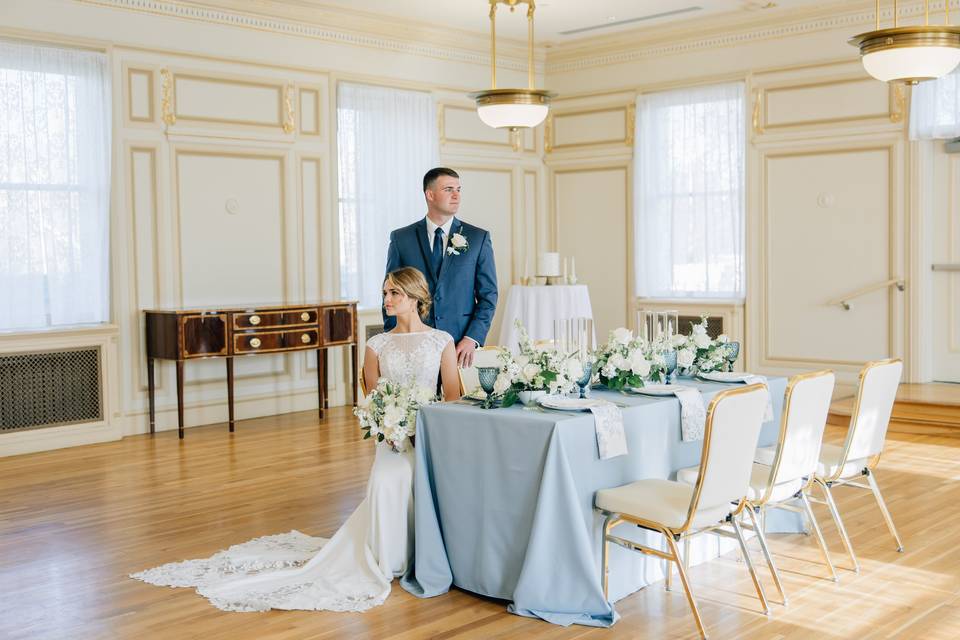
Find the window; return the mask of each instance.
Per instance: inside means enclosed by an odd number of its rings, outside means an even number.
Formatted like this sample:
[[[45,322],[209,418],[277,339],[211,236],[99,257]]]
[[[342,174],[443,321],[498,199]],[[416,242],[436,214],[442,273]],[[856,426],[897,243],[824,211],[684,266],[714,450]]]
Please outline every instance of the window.
[[[340,83],[338,87],[338,141],[341,296],[359,300],[359,307],[378,308],[381,304],[381,287],[385,269],[389,235],[392,230],[413,223],[427,212],[422,189],[422,176],[439,162],[435,106],[431,94],[373,86]]]
[[[744,201],[745,147],[744,83],[731,83],[641,95],[638,100],[635,151],[635,270],[638,296],[662,298],[743,298],[745,294],[744,243],[745,210]]]
[[[0,330],[26,329],[108,321],[109,315],[109,236],[111,101],[107,59],[102,53],[0,40],[0,165]]]
[[[910,122],[910,138],[914,140],[927,139],[946,139],[960,137],[960,67],[948,75],[933,81],[921,82],[912,89],[911,117]]]

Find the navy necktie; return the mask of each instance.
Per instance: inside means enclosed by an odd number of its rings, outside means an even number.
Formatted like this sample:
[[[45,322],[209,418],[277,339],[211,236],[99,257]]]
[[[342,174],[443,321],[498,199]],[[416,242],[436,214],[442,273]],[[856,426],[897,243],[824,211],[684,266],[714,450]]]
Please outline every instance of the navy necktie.
[[[438,278],[443,256],[443,229],[439,227],[435,230],[434,235],[431,259],[431,266],[434,276]]]

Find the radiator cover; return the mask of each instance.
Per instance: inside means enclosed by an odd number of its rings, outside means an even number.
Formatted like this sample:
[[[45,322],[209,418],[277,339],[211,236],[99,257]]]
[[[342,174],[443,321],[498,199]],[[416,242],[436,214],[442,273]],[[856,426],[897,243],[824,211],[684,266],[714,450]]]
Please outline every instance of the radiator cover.
[[[101,347],[96,346],[74,349],[0,355],[0,433],[99,421],[103,420],[103,404],[101,384]]]

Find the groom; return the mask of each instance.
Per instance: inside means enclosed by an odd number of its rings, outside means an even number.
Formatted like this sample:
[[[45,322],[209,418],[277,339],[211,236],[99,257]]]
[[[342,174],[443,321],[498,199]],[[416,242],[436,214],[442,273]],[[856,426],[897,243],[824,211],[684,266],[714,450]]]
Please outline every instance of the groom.
[[[415,267],[426,276],[433,301],[426,323],[451,335],[456,345],[458,364],[462,367],[472,366],[475,349],[484,343],[494,314],[498,295],[492,243],[489,232],[454,218],[459,208],[461,187],[458,173],[451,169],[441,167],[429,170],[422,180],[427,209],[426,218],[391,232],[386,265],[387,272],[403,267]],[[395,318],[384,315],[384,330],[388,331],[395,326]]]

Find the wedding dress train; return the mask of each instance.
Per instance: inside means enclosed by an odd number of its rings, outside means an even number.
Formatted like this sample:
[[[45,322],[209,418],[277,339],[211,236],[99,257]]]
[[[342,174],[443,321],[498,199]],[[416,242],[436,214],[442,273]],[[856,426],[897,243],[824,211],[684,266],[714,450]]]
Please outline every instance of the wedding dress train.
[[[331,539],[312,537],[297,531],[262,537],[232,547],[209,558],[167,564],[130,576],[157,586],[193,587],[219,609],[230,611],[260,611],[275,609],[362,611],[383,603],[389,594],[392,579],[405,573],[413,557],[413,480],[414,454],[412,448],[398,454],[385,443],[378,442],[364,500]],[[405,384],[415,383],[433,389],[438,378],[441,352],[452,339],[447,333],[432,329],[423,332],[382,334],[372,337],[367,344],[378,356],[381,376]]]

